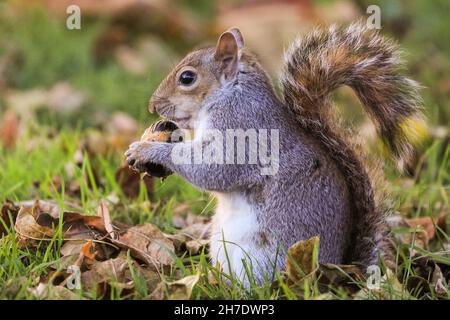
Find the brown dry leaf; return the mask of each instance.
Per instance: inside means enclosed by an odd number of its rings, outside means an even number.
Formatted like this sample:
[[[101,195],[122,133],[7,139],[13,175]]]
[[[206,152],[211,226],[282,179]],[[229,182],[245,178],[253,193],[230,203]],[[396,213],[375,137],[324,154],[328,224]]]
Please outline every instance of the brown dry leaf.
[[[54,286],[42,283],[40,283],[37,287],[33,288],[29,288],[28,291],[37,299],[44,300],[81,300],[80,296],[66,288],[62,286]]]
[[[195,223],[188,226],[180,231],[179,234],[183,235],[191,239],[201,240],[202,239],[209,239],[209,234],[211,229],[211,225],[210,223],[206,223],[200,222],[202,223]]]
[[[200,278],[199,274],[188,276],[174,282],[168,284],[169,300],[185,300],[190,299],[193,289],[199,280]]]
[[[202,239],[198,240],[194,239],[196,240],[191,240],[186,242],[186,248],[190,255],[195,255],[200,253],[202,249],[203,248],[207,246],[209,242],[209,240]]]
[[[179,255],[183,255],[186,250],[186,242],[190,239],[186,236],[181,234],[165,234],[164,232],[164,236],[170,240],[171,240],[174,246],[176,254]]]
[[[93,245],[93,241],[92,240],[88,240],[82,247],[82,248],[81,252],[85,258],[87,258],[91,260],[94,260],[97,254]]]
[[[389,227],[393,232],[394,237],[397,242],[411,246],[411,255],[414,255],[416,250],[412,246],[420,248],[426,249],[429,241],[427,234],[423,228],[416,227],[412,228],[408,225],[403,217],[399,215],[390,215],[386,220]]]
[[[97,254],[97,252],[95,249],[94,244],[92,240],[88,240],[90,241],[84,242],[81,246],[80,251],[78,252],[78,256],[74,262],[69,265],[67,265],[67,267],[75,265],[76,266],[80,267],[85,267],[89,268],[95,261],[95,258]],[[76,253],[77,255],[77,252],[73,251],[70,256],[64,256],[64,257],[68,258],[67,261],[74,261],[71,259]],[[73,250],[77,249],[77,247],[74,247]]]
[[[101,262],[95,261],[90,270],[86,271],[81,274],[81,281],[82,285],[85,290],[89,290],[95,287],[100,286],[104,286],[111,282],[121,283],[125,284],[129,284],[131,280],[127,275],[127,271],[129,267],[127,262],[126,255],[122,254],[117,257],[118,258],[111,259]]]
[[[174,212],[175,213],[173,221],[176,227],[185,227],[177,233],[173,234],[165,234],[166,237],[172,241],[175,247],[177,254],[184,254],[186,250],[192,255],[196,254],[205,246],[207,246],[209,238],[209,234],[211,226],[209,217],[195,215],[189,212],[183,216],[180,212],[186,211],[189,205],[183,206],[184,205],[178,207]]]
[[[444,212],[434,217],[430,217],[430,216],[414,218],[404,219],[408,226],[412,228],[418,226],[422,227],[425,231],[427,235],[427,241],[434,239],[436,232],[436,226],[445,231],[446,226],[445,223],[448,213]]]
[[[122,251],[116,258],[107,260],[102,262],[94,261],[94,263],[89,270],[81,274],[81,282],[84,289],[89,290],[96,288],[99,294],[103,296],[108,291],[111,286],[124,290],[122,294],[130,293],[134,288],[133,275],[130,269],[130,265],[126,253]],[[145,278],[147,287],[150,291],[154,291],[160,282],[161,280],[160,276],[157,272],[149,270],[140,266],[136,261],[131,260],[131,265],[135,272],[141,275]]]
[[[445,232],[446,228],[446,219],[449,213],[443,212],[434,217],[426,216],[427,217],[409,218],[411,219],[405,218],[398,214],[389,216],[386,221],[393,232],[395,238],[398,242],[427,250],[429,242],[436,237],[436,227],[438,227]],[[410,250],[412,255],[416,254],[416,249],[412,248]]]
[[[432,276],[430,283],[433,287],[437,295],[444,297],[446,297],[449,291],[448,291],[446,283],[446,279],[445,279],[441,270],[439,266],[436,263]]]
[[[208,270],[207,277],[209,286],[210,285],[217,285],[219,284],[219,280],[220,274],[219,276],[212,271],[213,270]]]
[[[75,212],[63,212],[63,234],[64,238],[69,239],[91,239],[97,236],[104,236],[106,232],[102,217],[85,215]],[[36,215],[36,220],[39,225],[47,227],[56,226],[59,224],[59,218],[55,219],[46,212],[41,212],[37,217]]]
[[[16,220],[14,228],[18,235],[19,245],[22,246],[26,245],[28,241],[28,243],[35,243],[36,240],[48,239],[52,237],[53,231],[51,228],[44,226],[39,225],[35,220],[34,209],[36,207],[28,207],[22,206],[19,211]]]
[[[355,265],[340,265],[327,264],[319,266],[319,284],[326,287],[330,286],[337,287],[344,287],[348,291],[352,293],[357,291],[359,289],[357,285],[352,283],[354,281],[360,282],[366,280],[366,278],[359,267]]]
[[[203,224],[207,224],[211,221],[211,217],[203,215],[194,214],[191,212],[189,212],[186,217],[186,222],[187,226],[194,224],[200,223]]]
[[[407,279],[406,286],[408,290],[417,292],[420,291],[422,295],[430,294],[433,289],[438,296],[446,296],[447,292],[446,285],[446,280],[443,271],[447,269],[449,265],[438,263],[430,257],[418,255],[411,257],[412,267],[414,271],[412,276]]]
[[[33,202],[29,201],[23,202],[18,214],[15,224],[15,229],[18,234],[21,245],[25,245],[27,241],[31,244],[35,244],[36,240],[50,239],[54,233],[53,228],[59,226],[59,207],[54,203],[47,201],[41,201],[37,200]],[[64,212],[62,223],[63,236],[65,240],[72,239],[91,239],[104,236],[106,232],[102,217],[94,216],[87,216],[74,212]]]
[[[182,228],[187,227],[186,217],[190,212],[190,205],[186,203],[182,203],[173,209],[173,217],[172,221],[173,225],[177,228]]]
[[[149,292],[153,292],[161,282],[161,275],[157,272],[147,269],[149,268],[144,268],[139,265],[139,264],[135,263],[135,268],[137,272],[138,273],[142,275],[146,281],[147,287],[149,290]]]
[[[422,217],[407,219],[405,219],[405,221],[409,227],[413,228],[416,227],[422,227],[426,234],[426,242],[427,244],[429,240],[434,238],[436,232],[435,227],[433,223],[433,219],[431,217],[427,216],[428,217]]]
[[[109,236],[113,239],[117,239],[117,235],[115,232],[112,222],[109,209],[105,201],[101,201],[98,208],[97,213],[98,216],[102,218],[105,229]]]
[[[35,211],[36,209],[38,214],[39,213],[44,212],[49,214],[54,218],[59,218],[60,209],[58,205],[55,201],[51,200],[29,200],[25,201],[21,201],[17,203],[17,206],[23,206],[31,209],[31,208],[35,207]]]
[[[199,215],[193,214],[190,210],[189,204],[182,204],[178,206],[173,210],[173,217],[172,222],[175,227],[180,229],[188,227],[190,225],[198,223],[207,224],[211,219],[211,218],[203,215]]]
[[[179,280],[165,284],[164,282],[159,283],[155,290],[154,290],[150,296],[150,299],[155,300],[162,300],[166,299],[173,300],[186,300],[190,299],[193,289],[199,280],[201,275],[197,274],[195,275],[187,276]]]
[[[175,250],[173,243],[167,238],[164,235],[156,226],[148,223],[143,225],[129,228],[125,233],[120,235],[118,239],[111,239],[112,242],[126,250],[130,249],[131,255],[145,262],[146,264],[159,270],[163,266],[170,265],[174,262]]]
[[[167,238],[171,240],[174,246],[175,250],[178,255],[183,255],[187,249],[192,256],[198,253],[202,247],[208,245],[209,235],[211,224],[209,223],[195,223],[188,226],[183,229],[175,234],[164,234]]]
[[[0,143],[6,148],[10,148],[14,146],[20,134],[20,121],[18,116],[15,112],[11,110],[7,110],[4,114],[0,122]]]
[[[68,256],[75,255],[79,255],[82,250],[83,247],[86,242],[83,240],[74,240],[72,241],[66,241],[63,245],[60,250],[60,252],[63,257]]]
[[[295,282],[301,279],[310,274],[319,267],[318,264],[318,254],[320,239],[317,235],[307,240],[299,241],[293,245],[288,249],[288,253],[286,259],[286,270],[288,277],[291,281]]]
[[[162,300],[166,299],[166,284],[165,286],[164,282],[160,282],[152,292],[149,296],[148,299],[153,300]]]
[[[85,265],[88,267],[93,264],[95,260],[102,261],[109,259],[112,257],[117,255],[118,249],[113,245],[108,243],[104,243],[94,242],[90,240],[87,242],[84,240],[71,240],[64,243],[60,250],[62,257],[55,265],[56,269],[66,269],[70,265]]]

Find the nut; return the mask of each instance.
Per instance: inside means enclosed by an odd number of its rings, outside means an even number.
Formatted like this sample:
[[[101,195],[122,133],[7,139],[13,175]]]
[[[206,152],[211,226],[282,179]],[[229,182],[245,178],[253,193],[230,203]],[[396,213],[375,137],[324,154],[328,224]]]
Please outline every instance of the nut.
[[[145,130],[145,131],[141,138],[141,141],[150,141],[167,142],[171,143],[176,141],[172,141],[172,133],[179,128],[174,122],[166,120],[160,120]],[[164,178],[172,174],[172,171],[159,164],[153,163],[147,163],[146,166],[146,173],[150,175],[150,176]],[[177,142],[183,141],[181,137],[180,138]]]

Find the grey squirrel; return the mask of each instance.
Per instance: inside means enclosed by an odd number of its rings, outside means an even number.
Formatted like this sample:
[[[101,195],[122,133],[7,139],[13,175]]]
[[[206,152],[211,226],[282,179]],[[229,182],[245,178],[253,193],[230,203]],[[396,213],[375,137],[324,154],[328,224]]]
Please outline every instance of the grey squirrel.
[[[275,270],[284,268],[287,248],[298,241],[320,235],[319,261],[323,263],[358,263],[365,267],[377,263],[379,258],[388,255],[389,249],[385,234],[383,209],[376,201],[373,183],[359,153],[333,119],[331,93],[343,84],[351,87],[357,95],[369,117],[377,127],[377,132],[396,158],[405,159],[413,148],[402,128],[408,119],[422,117],[417,83],[400,74],[401,61],[397,47],[394,43],[359,23],[355,23],[345,28],[332,27],[316,29],[304,37],[299,37],[285,54],[283,73],[281,77],[281,97],[277,96],[268,76],[254,55],[245,48],[243,37],[237,28],[229,29],[221,35],[216,46],[199,49],[188,54],[161,83],[150,100],[149,109],[175,121],[181,128],[196,129],[196,138],[177,144],[190,148],[207,146],[212,140],[197,138],[210,128],[224,132],[230,129],[276,129],[279,133],[279,156],[277,173],[272,175],[261,174],[260,164],[196,163],[175,163],[172,157],[175,144],[154,142],[134,142],[125,153],[129,165],[143,172],[147,162],[162,164],[198,188],[212,192],[217,198],[217,208],[212,220],[210,255],[213,264],[219,263],[223,271],[247,281],[243,259],[259,284],[269,278]]]

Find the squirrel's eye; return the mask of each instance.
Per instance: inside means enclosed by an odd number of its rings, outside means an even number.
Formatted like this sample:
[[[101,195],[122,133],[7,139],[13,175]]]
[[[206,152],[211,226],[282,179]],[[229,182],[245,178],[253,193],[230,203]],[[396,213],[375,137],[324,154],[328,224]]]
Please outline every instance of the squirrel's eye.
[[[181,73],[181,74],[179,77],[179,81],[181,85],[187,86],[192,85],[195,81],[197,77],[196,73],[188,70]]]

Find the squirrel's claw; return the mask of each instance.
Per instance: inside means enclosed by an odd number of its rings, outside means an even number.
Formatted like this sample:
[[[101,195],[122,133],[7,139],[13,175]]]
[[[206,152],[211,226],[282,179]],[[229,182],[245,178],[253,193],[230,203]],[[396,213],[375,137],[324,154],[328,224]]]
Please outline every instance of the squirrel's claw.
[[[126,161],[129,166],[138,171],[141,172],[145,171],[145,164],[149,162],[150,162],[150,160],[146,155],[148,154],[144,151],[150,146],[147,142],[135,142],[130,145],[128,150],[125,153]]]

